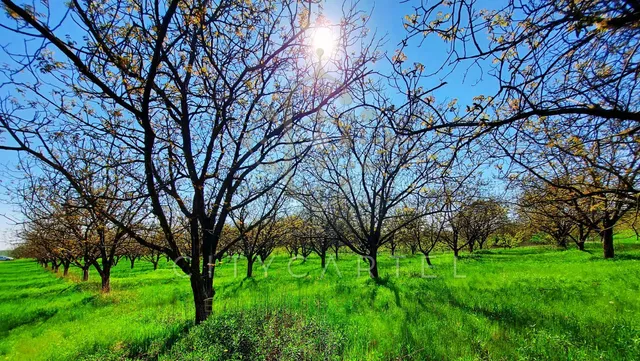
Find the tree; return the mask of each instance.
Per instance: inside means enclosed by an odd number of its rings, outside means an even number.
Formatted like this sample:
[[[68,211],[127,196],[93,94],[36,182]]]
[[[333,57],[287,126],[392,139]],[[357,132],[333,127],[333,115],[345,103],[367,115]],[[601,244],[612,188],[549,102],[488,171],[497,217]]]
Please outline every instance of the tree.
[[[516,0],[510,0],[493,8],[479,8],[476,1],[456,0],[416,5],[414,13],[404,17],[408,40],[437,36],[450,45],[446,65],[486,66],[491,70],[485,73],[494,78],[498,86],[494,94],[480,94],[452,126],[500,126],[527,120],[532,126],[542,117],[564,117],[563,122],[573,119],[578,122],[577,126],[594,129],[607,123],[631,124],[630,132],[636,129],[640,116],[638,105],[638,80],[635,75],[640,59],[633,50],[638,33],[638,6],[632,1],[568,1],[535,0],[528,3]],[[424,124],[424,131],[439,124]]]
[[[445,141],[422,134],[401,136],[396,135],[380,113],[369,117],[364,114],[350,112],[335,116],[334,126],[339,135],[339,141],[328,145],[318,151],[311,166],[307,167],[300,182],[305,205],[315,213],[322,215],[339,240],[353,251],[367,259],[370,266],[370,277],[378,278],[377,257],[378,249],[391,241],[398,230],[410,223],[412,219],[391,226],[390,221],[396,217],[396,210],[403,208],[409,197],[416,196],[427,198],[433,194],[429,191],[437,188],[450,161],[447,157],[449,148]],[[416,218],[423,215],[424,210],[420,209],[415,213]]]
[[[569,234],[570,239],[574,241],[579,250],[585,251],[585,244],[590,235],[590,230],[587,226],[582,223],[579,223],[574,231]]]
[[[251,278],[253,273],[253,265],[259,257],[262,265],[276,247],[278,240],[282,238],[283,231],[286,229],[278,218],[278,214],[282,206],[284,189],[271,191],[264,199],[265,203],[254,202],[245,206],[229,215],[237,231],[237,236],[239,240],[239,247],[242,253],[247,258],[247,278]]]
[[[579,250],[584,250],[584,245],[592,230],[600,233],[603,217],[610,217],[609,210],[601,207],[603,198],[595,199],[591,197],[576,199],[570,191],[530,178],[520,184],[524,190],[519,201],[519,213],[529,220],[529,222],[534,229],[542,231],[554,238],[559,246],[566,248],[569,240],[573,240]]]
[[[566,214],[571,210],[549,192],[545,193],[541,190],[535,189],[529,189],[524,191],[519,202],[519,213],[523,218],[527,219],[531,227],[535,230],[541,231],[552,237],[559,247],[567,248],[567,243],[571,234],[576,229],[576,222]]]
[[[303,221],[303,226],[297,236],[302,239],[303,244],[308,245],[310,250],[318,255],[321,260],[321,268],[326,269],[326,258],[329,251],[336,242],[336,236],[330,225],[326,224],[321,214],[313,214],[309,212],[305,212],[301,218]],[[305,256],[303,252],[304,259],[308,256]]]
[[[530,240],[533,235],[531,227],[521,218],[517,218],[515,219],[511,219],[500,228],[493,236],[493,241],[494,246],[509,248],[516,246],[526,240]]]
[[[24,229],[20,236],[34,258],[39,259],[45,268],[50,261],[53,269],[56,273],[60,262],[63,266],[64,274],[66,276],[72,263],[82,269],[82,281],[87,281],[89,277],[89,270],[100,256],[94,238],[95,222],[86,209],[71,206],[74,200],[72,190],[57,181],[54,174],[45,172],[37,176],[26,162],[18,166],[24,177],[23,181],[14,193],[21,209],[24,220]]]
[[[50,13],[47,2],[34,8],[3,0],[7,12],[14,22],[5,26],[18,37],[38,40],[38,48],[12,49],[12,63],[3,75],[3,90],[8,94],[27,94],[26,99],[6,96],[0,116],[0,124],[11,141],[0,148],[27,153],[64,176],[89,205],[97,201],[65,167],[66,153],[57,138],[67,137],[60,129],[74,129],[75,136],[82,139],[92,134],[97,150],[122,149],[122,159],[133,167],[128,177],[144,186],[120,200],[126,202],[144,197],[164,236],[161,244],[151,243],[115,216],[103,214],[138,242],[166,254],[190,277],[197,324],[209,316],[214,295],[212,262],[228,250],[218,248],[221,234],[230,214],[259,198],[286,178],[316,140],[316,115],[359,80],[371,73],[367,65],[378,57],[375,42],[366,35],[367,27],[361,12],[345,5],[341,23],[332,25],[322,16],[316,16],[317,2],[302,3],[293,0],[244,2],[235,0],[186,2],[175,0],[164,3],[132,3],[116,0],[98,3],[71,1],[68,11],[72,14],[61,19],[50,19],[40,14]],[[327,53],[310,45],[314,32],[323,27],[331,28],[338,38],[334,51]],[[183,226],[186,221],[189,241],[188,254],[174,230]],[[243,184],[256,186],[247,198],[240,199],[236,192]],[[114,160],[101,157],[105,167],[118,166]],[[65,37],[62,30],[72,29],[76,35]],[[17,79],[12,76],[24,69],[28,72]],[[37,87],[42,81],[47,83],[47,91]],[[21,81],[28,76],[36,82]]]
[[[601,234],[604,258],[613,258],[613,226],[631,208],[637,207],[640,187],[639,168],[640,146],[635,140],[640,129],[640,101],[637,72],[640,59],[635,50],[638,33],[638,6],[632,1],[560,1],[538,0],[528,4],[518,1],[510,1],[496,9],[478,9],[475,1],[441,1],[429,6],[416,6],[416,13],[406,16],[407,39],[436,35],[451,44],[445,69],[465,65],[476,66],[481,76],[489,74],[497,85],[496,91],[477,95],[464,111],[457,107],[452,118],[440,111],[435,123],[398,124],[403,132],[420,132],[445,128],[472,128],[471,139],[488,134],[496,150],[508,158],[510,176],[527,177],[532,175],[557,188],[567,190],[575,201],[587,198],[600,201],[598,207],[606,210],[596,225],[593,221],[590,227]]]
[[[469,251],[472,252],[476,244],[482,249],[490,235],[495,232],[507,222],[507,214],[505,209],[495,200],[483,200],[481,199],[464,206],[459,213],[461,231],[468,242]]]
[[[287,251],[290,258],[297,257],[300,250],[300,238],[298,237],[301,231],[300,230],[304,225],[303,220],[297,215],[290,215],[292,216],[283,217],[281,221],[284,228],[282,237],[281,242]]]
[[[469,240],[461,237],[461,223],[463,221],[452,204],[449,203],[445,206],[444,217],[447,223],[447,227],[446,231],[442,233],[443,240],[454,253],[454,257],[458,258],[460,250],[469,245]]]
[[[443,242],[445,233],[446,223],[442,213],[433,212],[432,214],[417,218],[413,216],[413,210],[410,210],[403,216],[413,220],[397,233],[401,239],[404,239],[406,243],[422,253],[428,265],[432,266],[430,255],[437,245]]]
[[[136,261],[140,259],[147,249],[143,246],[133,240],[127,240],[123,246],[124,250],[123,251],[124,257],[127,258],[130,264],[130,269],[133,269]]]

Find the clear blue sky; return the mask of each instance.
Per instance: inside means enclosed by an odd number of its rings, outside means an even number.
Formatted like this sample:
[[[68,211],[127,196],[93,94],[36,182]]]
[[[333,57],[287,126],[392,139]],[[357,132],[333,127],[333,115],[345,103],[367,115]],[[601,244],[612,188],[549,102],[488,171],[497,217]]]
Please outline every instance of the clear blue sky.
[[[361,1],[360,6],[372,15],[369,24],[372,31],[377,31],[378,35],[386,35],[387,39],[385,49],[391,57],[405,34],[403,23],[404,16],[412,12],[412,5],[419,3],[419,0],[409,1],[405,3],[392,0],[381,0],[376,2],[372,1]],[[444,87],[437,95],[439,99],[446,98],[458,98],[462,104],[470,100],[473,96],[490,91],[491,83],[486,82],[474,85],[478,77],[477,72],[471,72],[463,83],[462,72],[457,72],[447,78],[448,86]],[[433,37],[424,42],[420,48],[412,47],[405,52],[408,58],[407,63],[419,62],[425,65],[427,71],[434,70],[434,67],[440,66],[446,55],[447,45],[440,38]],[[15,211],[15,207],[3,195],[0,199],[0,249],[8,249],[16,229],[11,219],[19,219],[19,215]],[[0,152],[0,182],[6,184],[11,180],[6,171],[6,167],[15,169],[17,155],[11,152]],[[342,0],[326,0],[325,5],[325,15],[330,19],[336,21],[340,19]],[[4,46],[9,44],[14,45],[20,45],[15,36],[5,30],[0,29],[0,44]],[[57,7],[53,4],[61,0],[51,0],[52,8]],[[495,6],[495,2],[488,2],[484,3]],[[433,79],[432,85],[437,84],[437,79]],[[1,137],[0,141],[4,141]]]

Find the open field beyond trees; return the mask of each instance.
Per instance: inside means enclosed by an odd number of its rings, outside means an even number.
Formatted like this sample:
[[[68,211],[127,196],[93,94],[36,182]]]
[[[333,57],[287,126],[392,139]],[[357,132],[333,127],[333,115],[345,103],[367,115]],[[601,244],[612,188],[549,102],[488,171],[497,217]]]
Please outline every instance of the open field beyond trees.
[[[422,278],[422,257],[418,255],[394,260],[387,252],[379,258],[381,276],[377,281],[369,278],[364,261],[358,278],[358,258],[352,254],[342,253],[337,263],[329,261],[323,278],[318,256],[310,256],[303,265],[300,260],[290,263],[286,252],[277,252],[269,261],[267,276],[259,263],[254,265],[254,278],[245,279],[246,260],[226,260],[217,267],[217,292],[211,319],[199,326],[193,326],[193,308],[188,279],[163,260],[155,272],[150,262],[139,261],[133,269],[123,260],[113,269],[111,294],[101,294],[99,276],[93,270],[87,283],[80,282],[81,271],[74,267],[66,280],[28,260],[0,263],[0,358],[10,360],[65,360],[69,359],[108,360],[134,359],[285,360],[317,359],[374,360],[637,360],[640,355],[640,245],[631,231],[616,235],[617,259],[602,260],[600,243],[587,243],[587,253],[573,249],[564,251],[548,246],[535,246],[512,249],[492,249],[461,255],[454,278],[452,253],[438,253],[433,256],[434,269],[426,267],[423,275],[437,278]]]

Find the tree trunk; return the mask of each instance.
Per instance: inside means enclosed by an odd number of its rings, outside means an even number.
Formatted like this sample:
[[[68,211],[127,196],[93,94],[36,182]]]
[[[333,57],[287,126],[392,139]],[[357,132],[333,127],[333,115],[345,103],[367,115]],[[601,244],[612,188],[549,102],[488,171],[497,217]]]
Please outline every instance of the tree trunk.
[[[192,292],[194,296],[195,316],[195,321],[196,325],[206,320],[209,316],[212,310],[212,304],[215,293],[212,283],[212,279],[203,279],[208,275],[192,274],[191,279]],[[211,282],[211,286],[207,286],[207,281]]]
[[[54,260],[52,262],[52,271],[53,269],[54,273],[58,273],[59,267],[58,261]]]
[[[156,269],[157,271],[159,260],[155,260],[157,261],[152,261],[153,265],[154,272]]]
[[[430,266],[431,268],[432,264],[429,256],[429,253],[425,253],[424,255],[427,263],[429,267]]]
[[[581,224],[579,227],[579,235],[577,245],[579,250],[581,251],[585,251],[585,243],[589,236],[590,230]]]
[[[110,286],[110,276],[101,276],[101,282],[102,292],[105,293],[109,293],[111,289]]]
[[[471,241],[473,242],[469,242],[468,248],[469,246],[469,252],[472,253],[473,253],[475,242],[476,241]]]
[[[110,284],[110,267],[103,267],[103,270],[101,274],[100,273],[102,284],[102,292],[105,293],[109,293],[111,289]]]
[[[135,257],[131,257],[130,260],[130,268],[133,269],[134,267],[135,262],[136,258]]]
[[[457,258],[458,258],[459,254],[459,249],[457,248],[455,248],[453,249],[454,253],[454,257]]]
[[[379,277],[377,259],[377,253],[373,251],[370,255],[368,259],[370,267],[369,274],[370,272],[370,277],[376,279]]]
[[[339,248],[336,247],[335,250],[335,258],[336,262],[338,260]]]
[[[615,254],[614,252],[613,235],[613,226],[609,222],[605,222],[604,228],[601,232],[601,237],[603,244],[604,258],[606,259],[610,258],[614,258]]]
[[[251,278],[252,277],[253,269],[253,265],[255,261],[254,257],[252,256],[248,257],[247,258],[248,265],[247,268],[247,278]]]
[[[63,262],[63,276],[68,276],[68,274],[70,266],[70,262]]]
[[[82,280],[83,281],[88,281],[89,279],[89,269],[87,268],[82,268],[83,273]]]
[[[559,246],[565,249],[567,249],[567,241],[565,237],[561,237],[559,241]]]
[[[326,251],[324,251],[320,253],[321,261],[321,265],[322,269],[325,269],[326,263]]]

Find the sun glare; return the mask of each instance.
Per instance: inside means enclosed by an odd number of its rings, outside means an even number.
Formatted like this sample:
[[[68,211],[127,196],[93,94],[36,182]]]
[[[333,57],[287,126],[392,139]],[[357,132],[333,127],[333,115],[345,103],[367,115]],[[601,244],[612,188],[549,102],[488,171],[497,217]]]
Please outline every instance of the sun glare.
[[[326,27],[321,27],[316,29],[313,37],[313,47],[315,52],[319,58],[326,57],[330,56],[334,48],[336,40],[334,36],[333,32],[330,28]]]

